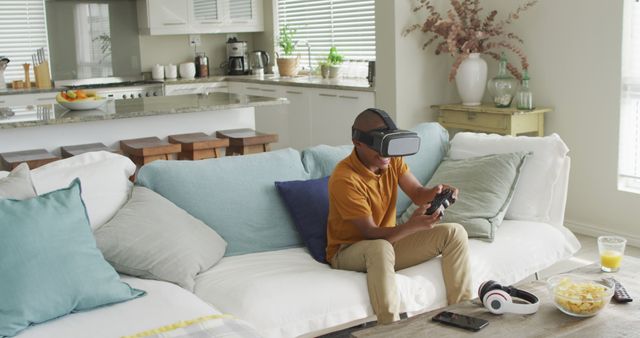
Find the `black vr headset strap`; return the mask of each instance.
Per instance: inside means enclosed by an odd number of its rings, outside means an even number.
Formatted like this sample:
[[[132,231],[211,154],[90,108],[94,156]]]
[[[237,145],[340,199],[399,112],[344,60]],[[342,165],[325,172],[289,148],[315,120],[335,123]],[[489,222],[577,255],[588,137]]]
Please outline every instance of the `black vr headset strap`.
[[[393,121],[387,113],[383,110],[375,108],[367,108],[366,110],[372,111],[373,112],[379,115],[383,120],[388,129],[394,130],[398,129]]]
[[[394,130],[398,130],[395,124],[388,114],[383,110],[375,108],[367,108],[366,110],[372,111],[382,118],[385,125],[387,129]],[[359,141],[371,146],[373,145],[373,138],[368,132],[364,132],[354,128],[352,128],[352,138]]]

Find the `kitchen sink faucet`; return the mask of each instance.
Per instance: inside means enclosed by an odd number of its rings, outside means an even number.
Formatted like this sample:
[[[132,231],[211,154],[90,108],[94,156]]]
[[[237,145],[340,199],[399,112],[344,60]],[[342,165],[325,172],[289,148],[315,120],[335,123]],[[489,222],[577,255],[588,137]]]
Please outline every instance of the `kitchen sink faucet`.
[[[309,42],[305,40],[299,40],[294,43],[294,49],[298,44],[302,44],[306,45],[307,49],[308,57],[308,64],[309,66],[308,75],[310,79],[312,75],[311,56],[311,51]]]

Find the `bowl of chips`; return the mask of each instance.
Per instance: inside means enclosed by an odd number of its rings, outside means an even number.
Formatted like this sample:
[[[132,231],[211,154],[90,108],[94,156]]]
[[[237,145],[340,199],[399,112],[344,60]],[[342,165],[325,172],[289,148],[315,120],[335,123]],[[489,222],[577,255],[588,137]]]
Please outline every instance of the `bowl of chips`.
[[[547,281],[549,292],[555,305],[558,309],[566,314],[577,317],[588,317],[596,315],[599,312],[609,303],[614,293],[614,289],[605,283],[603,283],[580,276],[568,274],[562,274],[549,278]]]

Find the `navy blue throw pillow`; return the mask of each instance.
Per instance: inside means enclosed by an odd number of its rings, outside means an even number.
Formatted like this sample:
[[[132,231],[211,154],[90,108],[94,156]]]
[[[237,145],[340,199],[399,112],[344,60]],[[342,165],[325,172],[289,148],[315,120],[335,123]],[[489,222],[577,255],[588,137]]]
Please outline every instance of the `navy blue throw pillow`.
[[[285,204],[288,211],[292,218],[297,229],[313,258],[319,262],[327,264],[325,259],[327,242],[326,232],[329,207],[328,182],[329,176],[323,178],[300,181],[275,182],[276,187]]]

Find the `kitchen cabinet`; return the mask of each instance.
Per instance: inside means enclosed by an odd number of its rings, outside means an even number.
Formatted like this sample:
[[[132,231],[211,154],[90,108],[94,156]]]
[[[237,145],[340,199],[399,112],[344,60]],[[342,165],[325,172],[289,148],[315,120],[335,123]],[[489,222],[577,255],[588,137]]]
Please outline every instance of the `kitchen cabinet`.
[[[140,33],[154,35],[183,34],[188,34],[190,30],[189,27],[189,10],[191,0],[137,0],[137,7],[138,24]]]
[[[51,104],[56,103],[56,98],[57,92],[46,92],[48,93],[26,94],[4,95],[0,95],[0,107],[10,107],[32,105],[47,104]]]
[[[228,92],[228,82],[203,82],[201,83],[189,83],[169,84],[165,83],[165,96],[181,95],[194,94],[203,94],[215,92]]]
[[[261,131],[274,132],[280,135],[279,147],[290,147],[300,150],[318,144],[336,145],[351,144],[350,129],[354,119],[364,109],[375,106],[375,93],[366,91],[361,91],[308,88],[292,86],[268,85],[249,83],[229,82],[229,93],[236,93],[274,97],[284,97],[288,99],[290,104],[276,107],[256,107],[256,127]]]
[[[367,108],[375,106],[375,97],[373,92],[364,92],[340,90],[333,90],[315,89],[310,98],[311,133],[311,142],[313,145],[324,144],[335,146],[336,145],[351,144],[351,127],[356,116],[361,112]]]
[[[264,30],[263,15],[263,0],[138,0],[137,4],[139,29],[142,34],[159,35],[182,34],[191,34],[256,32]]]
[[[271,144],[272,149],[279,149],[289,147],[291,142],[289,128],[290,130],[290,112],[287,105],[278,106],[256,107],[255,117],[256,125],[256,130],[267,133],[274,133],[278,134],[279,141]],[[266,85],[250,83],[229,82],[229,93],[236,93],[240,94],[280,98],[286,96],[284,92],[284,87],[273,85]]]

